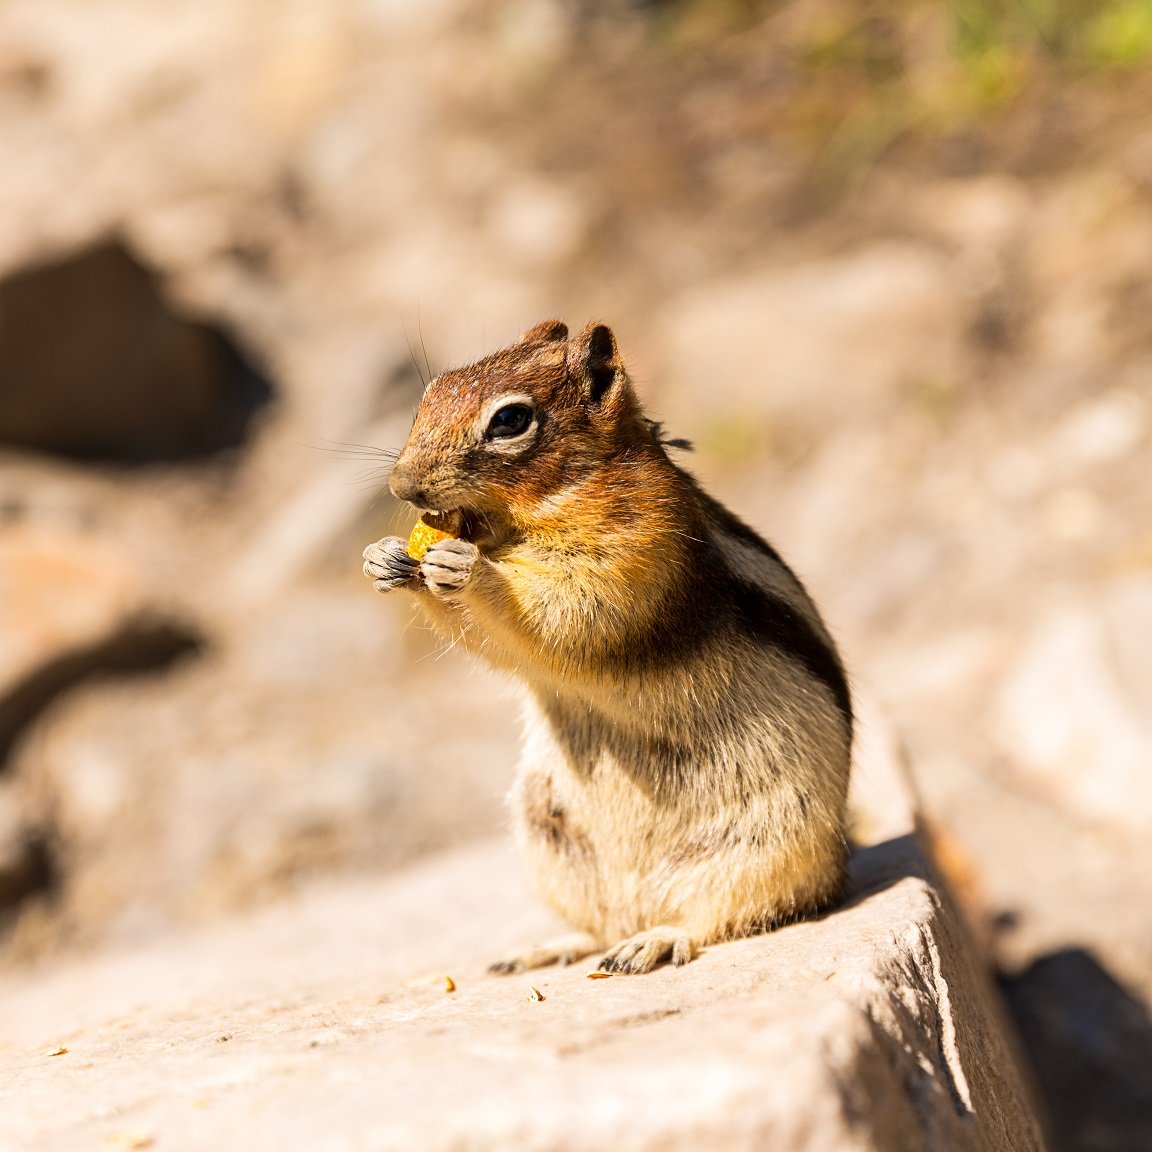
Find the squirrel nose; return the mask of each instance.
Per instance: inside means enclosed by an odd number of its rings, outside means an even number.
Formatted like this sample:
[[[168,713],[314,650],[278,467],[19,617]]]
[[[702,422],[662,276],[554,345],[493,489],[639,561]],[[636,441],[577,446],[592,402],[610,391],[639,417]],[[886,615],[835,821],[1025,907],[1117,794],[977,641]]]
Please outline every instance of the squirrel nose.
[[[423,491],[412,478],[410,468],[402,459],[395,464],[390,475],[389,486],[393,494],[397,499],[418,505],[426,505]]]

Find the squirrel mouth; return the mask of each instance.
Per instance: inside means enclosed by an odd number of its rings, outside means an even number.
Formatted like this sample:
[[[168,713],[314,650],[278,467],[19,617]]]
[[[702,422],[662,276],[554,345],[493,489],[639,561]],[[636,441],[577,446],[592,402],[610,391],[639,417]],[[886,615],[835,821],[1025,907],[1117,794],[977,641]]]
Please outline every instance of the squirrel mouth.
[[[442,510],[419,508],[422,520],[431,527],[455,537],[475,544],[484,550],[496,547],[506,539],[507,534],[499,520],[494,523],[490,515],[477,509],[461,508]]]
[[[466,531],[466,518],[462,510],[457,509],[448,511],[428,510],[422,510],[421,519],[431,527],[455,537],[467,538]]]

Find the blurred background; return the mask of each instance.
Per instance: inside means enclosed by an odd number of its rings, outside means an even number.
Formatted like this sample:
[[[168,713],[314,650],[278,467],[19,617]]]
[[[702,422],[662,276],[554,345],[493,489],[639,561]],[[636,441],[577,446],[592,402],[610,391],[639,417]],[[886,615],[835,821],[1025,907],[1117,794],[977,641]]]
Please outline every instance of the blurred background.
[[[0,965],[19,966],[262,904],[324,874],[380,873],[441,847],[501,832],[517,737],[516,696],[488,671],[440,648],[402,598],[379,598],[359,573],[362,547],[411,523],[386,493],[384,449],[402,444],[425,375],[478,358],[546,317],[611,323],[651,413],[697,446],[691,465],[707,487],[768,536],[806,579],[840,640],[857,685],[885,706],[904,736],[940,857],[959,889],[1045,1091],[1060,1150],[1152,1148],[1152,77],[1152,3],[1132,0],[283,0],[0,0]]]

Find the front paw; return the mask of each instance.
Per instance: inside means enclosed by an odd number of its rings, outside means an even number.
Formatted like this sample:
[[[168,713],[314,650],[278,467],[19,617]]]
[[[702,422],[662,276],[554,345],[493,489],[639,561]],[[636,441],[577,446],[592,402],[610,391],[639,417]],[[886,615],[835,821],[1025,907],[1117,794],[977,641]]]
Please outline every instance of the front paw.
[[[388,537],[367,546],[363,554],[364,563],[363,570],[365,575],[373,581],[373,586],[376,590],[384,592],[410,584],[417,580],[420,567],[419,563],[407,554],[405,541],[398,537]]]
[[[478,548],[470,542],[453,537],[438,542],[430,546],[418,568],[428,589],[438,595],[447,595],[461,591],[470,581],[480,554]]]

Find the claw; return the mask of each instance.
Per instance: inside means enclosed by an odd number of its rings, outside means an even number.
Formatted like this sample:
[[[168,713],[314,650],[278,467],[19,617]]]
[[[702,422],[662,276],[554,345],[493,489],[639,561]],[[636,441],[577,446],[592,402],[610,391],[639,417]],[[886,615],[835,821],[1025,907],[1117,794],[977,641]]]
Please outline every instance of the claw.
[[[489,966],[488,971],[494,974],[507,975],[553,964],[571,964],[594,952],[598,951],[601,945],[597,939],[585,933],[574,933],[528,949],[521,953],[498,961]]]
[[[649,972],[661,963],[668,960],[675,966],[681,966],[689,962],[695,954],[695,943],[683,930],[672,927],[657,927],[637,934],[620,943],[609,951],[599,965],[599,970],[611,973],[641,974]]]
[[[473,543],[456,538],[448,538],[430,546],[420,564],[420,571],[426,585],[433,593],[441,595],[461,591],[472,577],[479,550]]]
[[[490,974],[503,975],[515,974],[524,971],[524,964],[519,958],[494,962],[489,965],[487,970]]]
[[[363,572],[373,583],[375,590],[384,592],[409,584],[417,577],[419,566],[406,552],[404,541],[397,537],[388,537],[368,546],[363,553]]]

